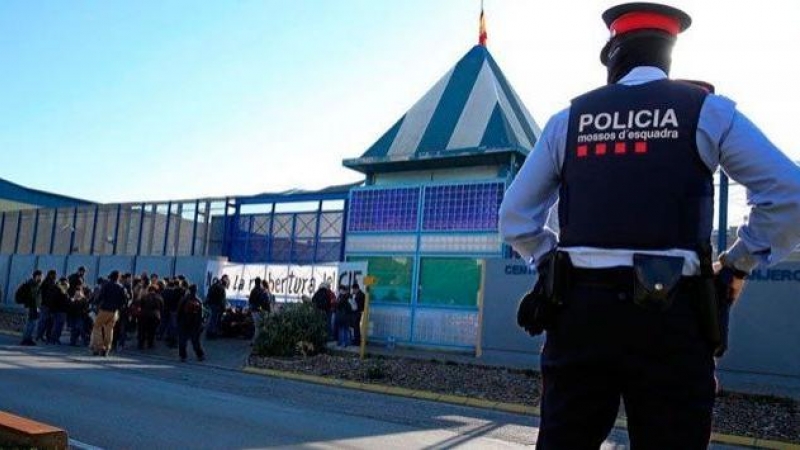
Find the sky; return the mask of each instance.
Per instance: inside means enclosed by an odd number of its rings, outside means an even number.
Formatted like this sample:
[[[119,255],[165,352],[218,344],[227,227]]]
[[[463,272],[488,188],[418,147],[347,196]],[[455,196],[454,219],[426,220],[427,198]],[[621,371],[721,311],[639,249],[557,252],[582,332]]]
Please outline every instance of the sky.
[[[341,166],[341,160],[360,156],[477,42],[480,0],[247,0],[204,2],[173,0],[157,2],[4,0],[0,4],[0,178],[30,187],[100,202],[148,201],[253,194],[297,188],[311,189],[362,180],[362,175]],[[800,40],[800,1],[780,0],[746,1],[670,1],[693,16],[693,26],[680,36],[673,54],[673,77],[706,80],[716,85],[718,93],[728,96],[792,159],[800,160],[797,105],[800,100],[800,65],[795,61]],[[485,0],[489,50],[540,127],[575,96],[605,83],[605,72],[597,56],[608,35],[600,16],[612,1]]]

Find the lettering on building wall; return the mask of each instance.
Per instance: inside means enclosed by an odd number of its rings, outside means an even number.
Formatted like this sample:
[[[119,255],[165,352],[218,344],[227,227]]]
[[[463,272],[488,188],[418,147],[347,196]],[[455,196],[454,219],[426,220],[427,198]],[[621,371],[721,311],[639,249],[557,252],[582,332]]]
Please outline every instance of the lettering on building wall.
[[[760,281],[783,282],[800,282],[800,270],[776,269],[772,269],[766,270],[761,269],[753,271],[748,279],[750,281]]]
[[[527,265],[509,264],[505,266],[504,273],[508,275],[531,275],[535,274],[535,270]]]

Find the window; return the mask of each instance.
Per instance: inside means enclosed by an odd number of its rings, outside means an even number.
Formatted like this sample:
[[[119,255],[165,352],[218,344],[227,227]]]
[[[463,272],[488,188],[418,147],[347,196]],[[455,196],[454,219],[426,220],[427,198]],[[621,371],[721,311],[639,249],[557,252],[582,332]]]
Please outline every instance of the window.
[[[368,265],[368,273],[376,278],[376,283],[370,288],[371,302],[410,304],[412,295],[413,261],[412,257],[349,257],[348,261],[366,261]]]
[[[471,307],[476,307],[481,278],[481,267],[478,260],[465,258],[423,258],[421,262],[420,275],[420,292],[419,303],[423,305],[438,306]]]
[[[503,183],[486,183],[482,184],[473,184],[430,186],[425,188],[424,202],[423,229],[427,231],[468,230],[496,230],[498,225],[498,210],[502,200],[504,187]]]
[[[418,206],[420,193],[419,187],[412,188],[398,188],[354,190],[350,204],[348,231],[417,231]]]

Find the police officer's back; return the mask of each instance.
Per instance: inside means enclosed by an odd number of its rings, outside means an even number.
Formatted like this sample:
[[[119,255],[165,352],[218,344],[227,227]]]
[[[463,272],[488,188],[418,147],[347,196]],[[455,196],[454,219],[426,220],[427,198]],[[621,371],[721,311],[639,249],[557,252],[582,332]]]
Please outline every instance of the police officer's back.
[[[727,98],[713,94],[708,84],[668,80],[672,49],[678,34],[688,28],[692,20],[681,10],[656,4],[632,3],[611,8],[602,15],[612,35],[600,56],[608,71],[608,85],[574,98],[569,108],[552,117],[506,194],[500,212],[500,228],[505,240],[525,258],[530,258],[541,274],[535,290],[520,304],[519,324],[531,333],[548,332],[542,356],[543,385],[542,418],[537,449],[598,448],[611,429],[623,399],[633,448],[705,448],[709,439],[714,398],[714,353],[722,348],[718,312],[737,297],[747,273],[758,264],[773,264],[786,257],[800,241],[800,171]],[[722,298],[715,296],[710,240],[713,223],[713,174],[720,165],[733,179],[744,184],[757,199],[735,245],[722,255],[715,281],[725,280]],[[559,234],[546,227],[548,212],[558,199]]]

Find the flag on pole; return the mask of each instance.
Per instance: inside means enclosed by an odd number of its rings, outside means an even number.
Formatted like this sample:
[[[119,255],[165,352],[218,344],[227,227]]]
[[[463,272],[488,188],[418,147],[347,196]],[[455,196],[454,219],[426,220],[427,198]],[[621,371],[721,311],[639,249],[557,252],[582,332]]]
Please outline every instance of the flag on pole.
[[[482,4],[480,16],[479,35],[479,45],[486,46],[486,43],[488,35],[487,34],[485,21],[483,8],[483,4]]]

